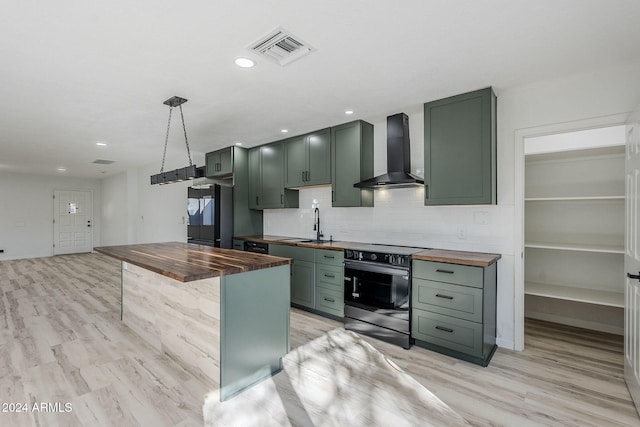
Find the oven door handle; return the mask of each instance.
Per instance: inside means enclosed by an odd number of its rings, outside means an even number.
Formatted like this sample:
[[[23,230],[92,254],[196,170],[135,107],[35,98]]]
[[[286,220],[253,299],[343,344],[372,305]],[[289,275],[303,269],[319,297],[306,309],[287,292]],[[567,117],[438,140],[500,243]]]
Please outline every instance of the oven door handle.
[[[345,269],[357,270],[391,275],[406,276],[410,275],[408,269],[383,266],[375,263],[371,263],[364,261],[344,261],[344,265]]]

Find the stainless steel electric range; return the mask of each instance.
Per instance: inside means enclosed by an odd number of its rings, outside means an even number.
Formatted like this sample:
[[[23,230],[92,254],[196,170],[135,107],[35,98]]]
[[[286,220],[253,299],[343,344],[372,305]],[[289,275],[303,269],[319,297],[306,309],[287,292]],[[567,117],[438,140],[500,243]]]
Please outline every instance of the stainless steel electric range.
[[[371,244],[345,250],[344,272],[345,288],[345,328],[381,339],[406,348],[411,347],[410,332],[411,271],[411,255],[424,250],[423,248]]]

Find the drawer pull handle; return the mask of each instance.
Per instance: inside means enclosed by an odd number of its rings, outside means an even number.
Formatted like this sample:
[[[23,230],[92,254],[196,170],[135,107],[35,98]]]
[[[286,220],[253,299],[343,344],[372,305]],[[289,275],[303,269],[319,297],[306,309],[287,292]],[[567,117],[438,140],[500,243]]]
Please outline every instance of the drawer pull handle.
[[[437,269],[436,272],[450,274],[454,274],[454,271],[449,270]]]
[[[335,259],[335,257],[331,255],[324,255],[324,258],[331,259]]]
[[[332,303],[336,301],[332,298],[323,297],[325,298],[324,299],[325,301],[332,302]]]
[[[434,296],[445,299],[452,300],[454,299],[454,297],[446,295],[441,294],[437,294]]]
[[[453,333],[454,331],[453,329],[441,326],[439,326],[439,325],[435,327],[436,329],[449,333]]]
[[[326,274],[325,272],[324,276],[330,278],[335,278],[335,275]]]

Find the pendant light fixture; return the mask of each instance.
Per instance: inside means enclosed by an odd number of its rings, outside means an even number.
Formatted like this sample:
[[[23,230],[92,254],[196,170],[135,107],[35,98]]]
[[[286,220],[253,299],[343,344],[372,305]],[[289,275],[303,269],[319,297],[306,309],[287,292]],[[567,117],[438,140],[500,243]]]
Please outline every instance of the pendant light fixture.
[[[177,96],[173,96],[162,103],[169,106],[169,115],[162,162],[160,173],[150,177],[151,185],[158,184],[166,184],[178,182],[199,177],[201,172],[192,162],[188,141],[182,108],[182,104],[188,100]],[[189,165],[185,167],[165,172],[164,168],[172,113],[173,107],[179,107],[181,116]]]

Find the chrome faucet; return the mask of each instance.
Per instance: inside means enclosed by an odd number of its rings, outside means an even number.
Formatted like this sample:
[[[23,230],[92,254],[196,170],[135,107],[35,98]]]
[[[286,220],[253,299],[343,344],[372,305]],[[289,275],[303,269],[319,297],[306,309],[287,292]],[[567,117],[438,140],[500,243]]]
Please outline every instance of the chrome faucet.
[[[323,236],[325,236],[321,233],[320,226],[320,222],[319,209],[317,206],[314,210],[314,225],[313,230],[316,231],[316,240],[320,241]]]

